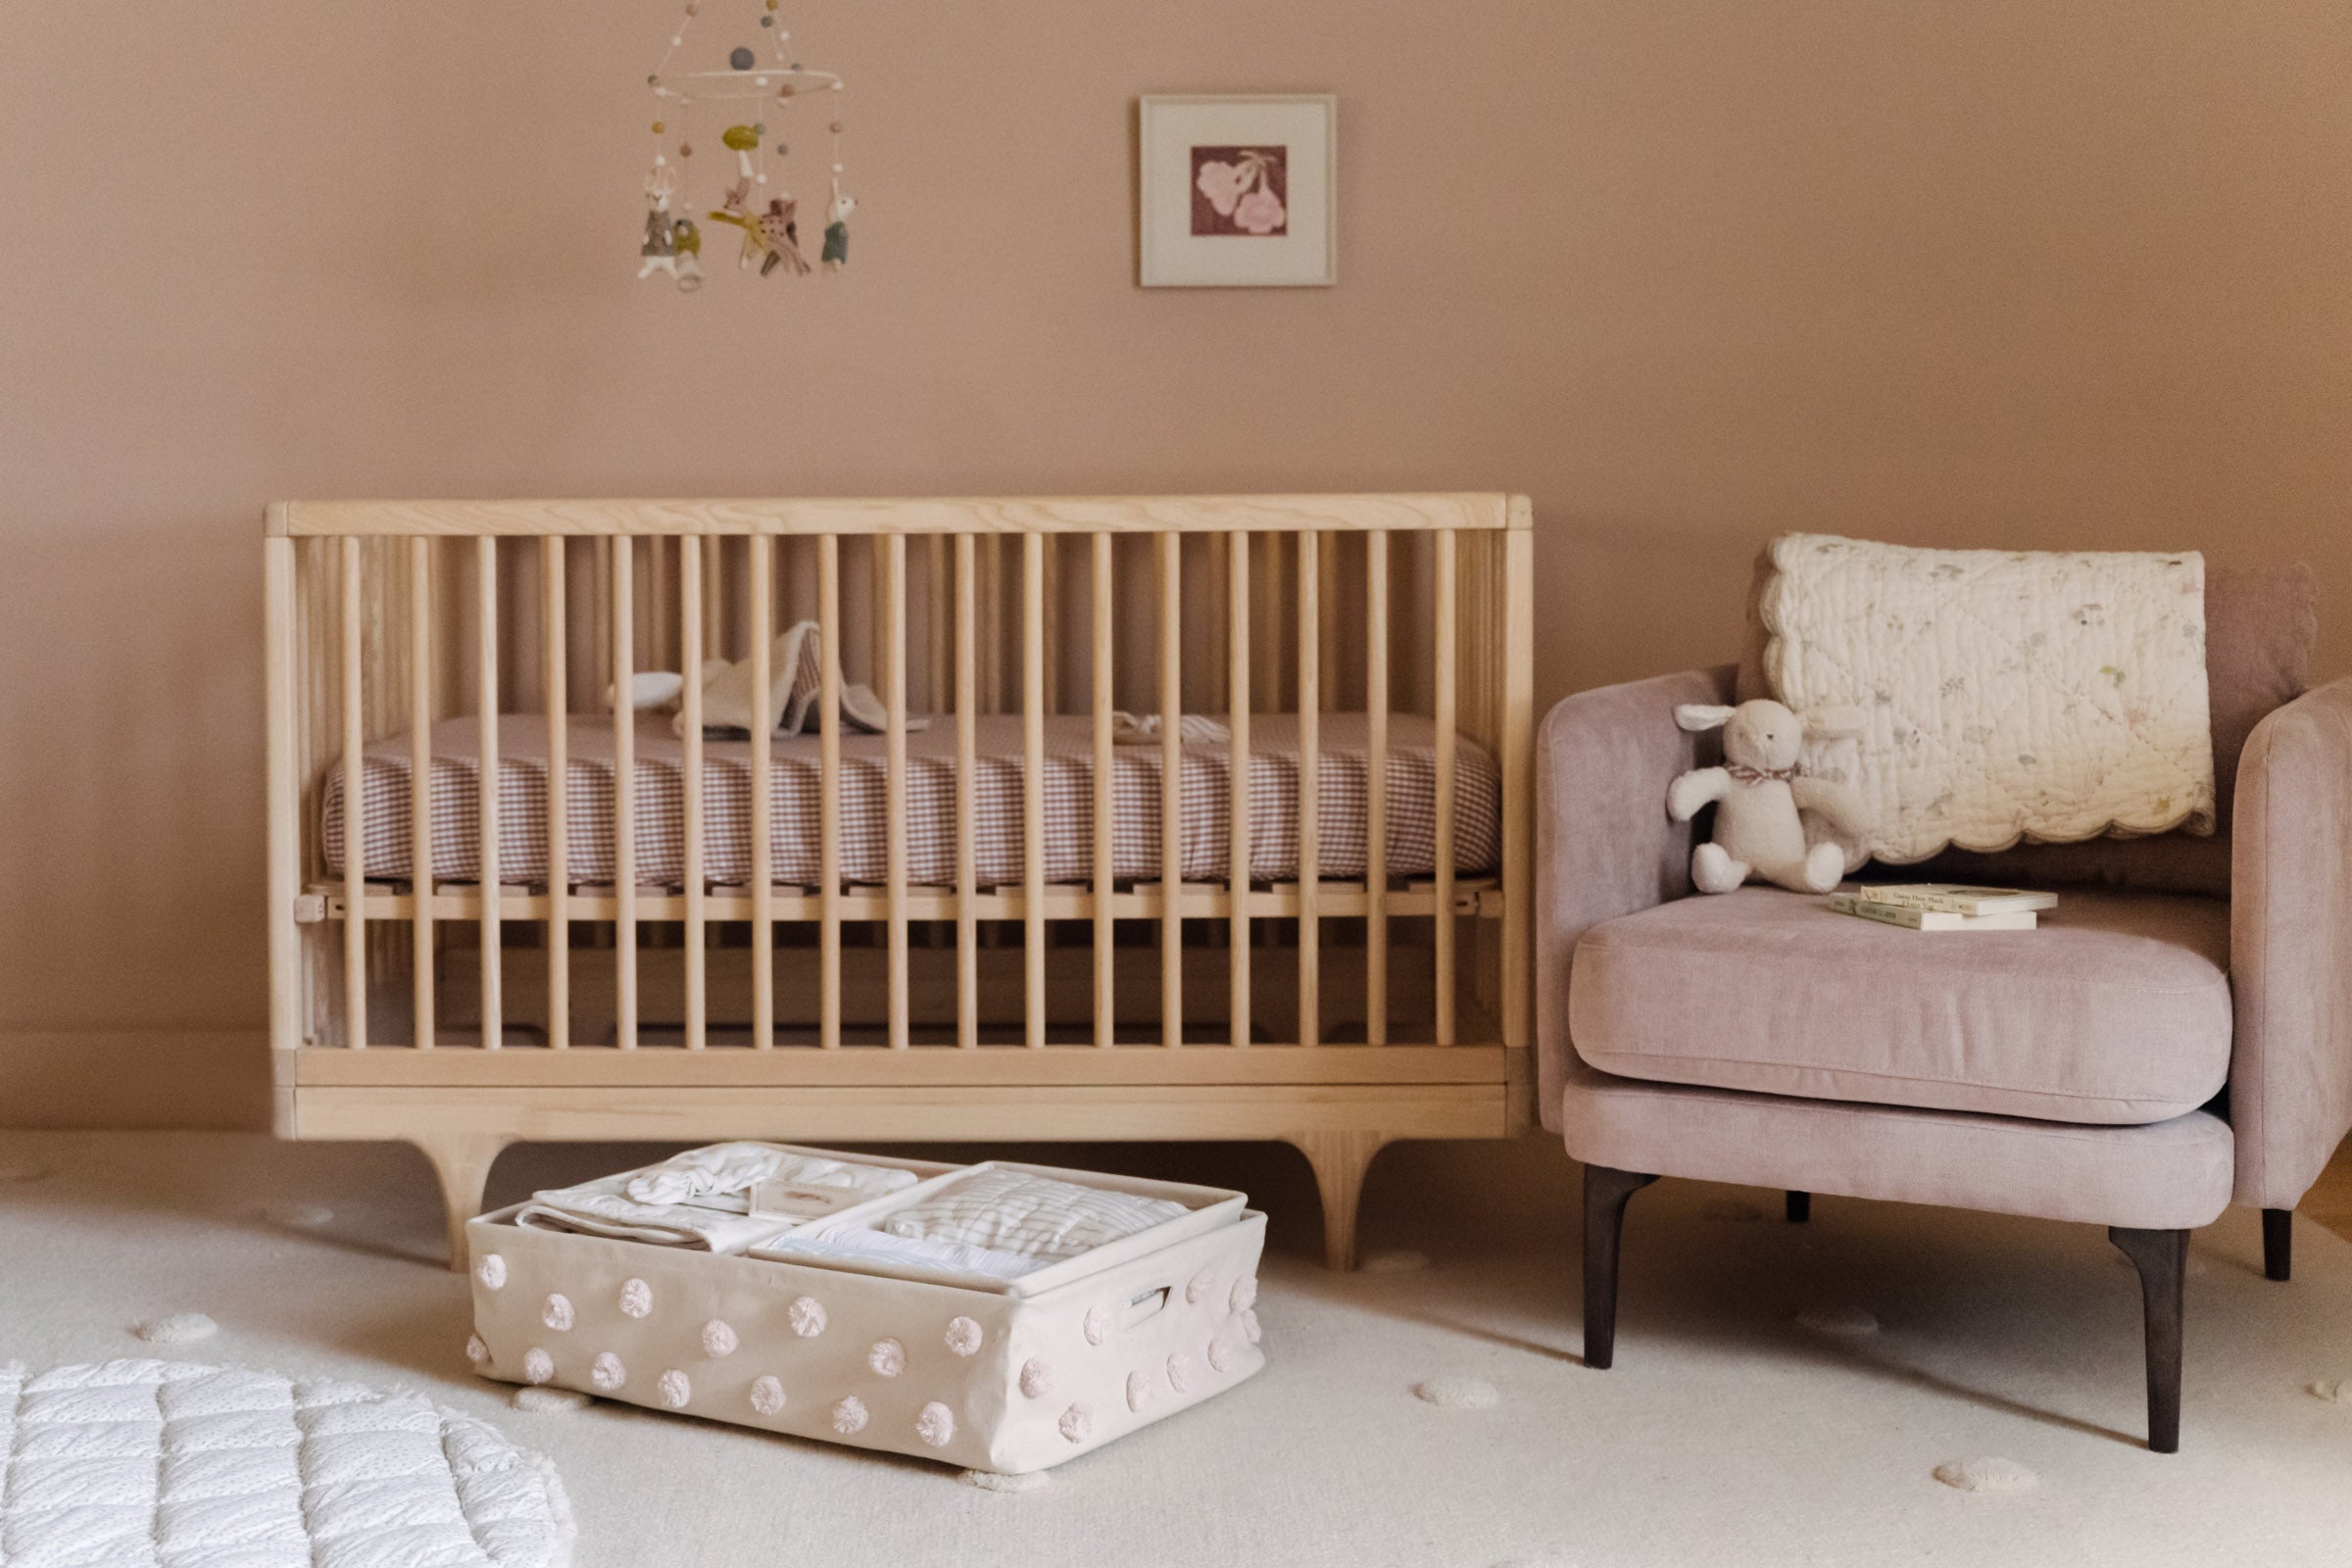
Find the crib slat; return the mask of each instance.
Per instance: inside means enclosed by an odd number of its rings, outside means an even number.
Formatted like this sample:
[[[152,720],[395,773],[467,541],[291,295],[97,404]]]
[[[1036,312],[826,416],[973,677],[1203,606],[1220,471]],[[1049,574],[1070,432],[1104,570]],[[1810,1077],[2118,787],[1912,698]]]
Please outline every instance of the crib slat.
[[[1061,712],[1064,652],[1061,595],[1061,536],[1057,534],[1036,534],[1043,552],[1043,638],[1045,710],[1050,713]]]
[[[926,689],[926,710],[935,714],[945,711],[950,701],[950,659],[953,608],[953,586],[949,578],[949,536],[934,532],[927,538],[928,567],[926,582],[929,604],[927,626],[928,677]]]
[[[980,597],[984,622],[981,635],[982,686],[987,713],[1002,712],[1004,698],[1002,659],[1003,649],[1003,535],[990,532],[983,548],[983,577]]]
[[[840,542],[838,534],[826,533],[818,541],[818,615],[820,646],[819,741],[820,874],[820,975],[819,1029],[821,1050],[838,1050],[841,1043],[841,1009],[840,716]]]
[[[617,541],[610,536],[599,536],[593,540],[591,601],[601,611],[591,616],[592,632],[589,667],[593,674],[612,669],[612,619],[606,609],[612,603],[612,558]]]
[[[706,655],[704,540],[691,534],[678,539],[680,648],[695,655],[683,667],[682,718],[683,740],[684,888],[685,1043],[689,1051],[706,1049],[708,1032],[705,806],[703,710],[700,660]]]
[[[634,1050],[638,1044],[636,792],[634,711],[632,698],[635,657],[634,577],[635,540],[627,535],[614,538],[611,561],[611,637],[613,675],[612,715],[614,841],[615,1042],[621,1050]]]
[[[1023,912],[1025,1044],[1033,1050],[1046,1045],[1045,858],[1044,844],[1044,722],[1046,655],[1049,619],[1045,590],[1045,536],[1034,532],[1024,535],[1023,544]]]
[[[906,631],[906,535],[894,532],[882,540],[885,577],[880,634],[883,641],[882,676],[886,709],[886,772],[885,783],[888,996],[886,1002],[889,1048],[902,1051],[908,1047],[909,998],[907,885]]]
[[[1436,622],[1434,723],[1436,728],[1435,829],[1435,1043],[1452,1045],[1455,1031],[1455,920],[1452,909],[1455,877],[1454,821],[1456,724],[1456,537],[1453,529],[1439,529],[1434,536],[1435,561],[1434,587]]]
[[[1224,711],[1232,708],[1229,639],[1213,639],[1204,710],[1211,712]],[[1206,599],[1210,613],[1215,614],[1229,603],[1230,550],[1213,543],[1208,547],[1206,565],[1208,574]]]
[[[1228,572],[1228,691],[1230,695],[1229,805],[1230,858],[1229,1007],[1232,1045],[1241,1048],[1250,1045],[1252,1010],[1250,919],[1247,897],[1251,879],[1250,741],[1250,534],[1237,532],[1227,535]]]
[[[1298,532],[1298,681],[1297,704],[1299,744],[1298,771],[1298,964],[1299,1042],[1308,1048],[1320,1044],[1320,942],[1318,900],[1322,862],[1321,852],[1319,712],[1321,705],[1322,577],[1320,538],[1312,529]]]
[[[1389,783],[1389,612],[1390,541],[1386,531],[1366,533],[1366,675],[1367,752],[1366,927],[1367,1045],[1387,1044],[1389,932],[1387,919]]]
[[[775,635],[773,620],[773,538],[761,532],[750,538],[750,621],[749,655],[752,659],[753,712],[758,715],[750,749],[753,983],[753,1029],[755,1050],[772,1050],[774,1043],[774,929],[772,831],[772,740],[765,717],[771,710],[773,698],[770,648]]]
[[[364,696],[362,651],[362,539],[354,536],[343,539],[341,551],[341,689],[344,799],[344,884],[346,908],[344,946],[346,1044],[353,1050],[365,1050],[368,1045],[367,923],[364,914],[366,857],[364,771]]]
[[[478,840],[477,898],[480,924],[482,1039],[484,1048],[495,1050],[503,1044],[502,920],[498,898],[503,875],[498,667],[498,539],[486,535],[477,540],[478,648],[477,656],[479,746],[477,768]]]
[[[649,631],[653,668],[671,667],[672,651],[667,538],[662,535],[653,535],[647,541],[649,577],[648,608]],[[681,655],[674,668],[684,669],[687,663]]]
[[[1319,615],[1316,622],[1319,662],[1333,672],[1332,679],[1325,683],[1323,693],[1327,708],[1335,702],[1339,681],[1338,672],[1342,665],[1338,588],[1341,548],[1337,536],[1326,546],[1317,543],[1317,561]]]
[[[561,535],[542,538],[543,657],[548,737],[546,803],[548,825],[548,911],[547,937],[548,1045],[558,1051],[570,1045],[567,778],[568,774],[566,569],[567,540]]]
[[[1114,534],[1100,531],[1093,536],[1091,610],[1092,626],[1093,834],[1093,887],[1094,1034],[1098,1048],[1111,1048],[1115,1038],[1114,981],[1115,926],[1113,899],[1115,833],[1115,780],[1112,743],[1113,670]]]
[[[1182,1045],[1182,808],[1181,533],[1170,530],[1160,534],[1158,560],[1159,704],[1161,722],[1161,888],[1162,1046],[1174,1048]]]
[[[1281,712],[1287,707],[1282,686],[1282,533],[1268,530],[1257,537],[1263,539],[1264,578],[1255,609],[1260,620],[1255,641],[1261,655],[1258,661],[1260,691],[1256,705],[1260,711]]]
[[[686,636],[689,645],[699,645],[700,652],[680,666],[690,677],[699,672],[700,662],[724,657],[724,600],[722,582],[723,556],[725,545],[723,538],[712,538],[700,553],[702,621],[700,637]]]
[[[430,539],[416,536],[410,541],[411,834],[413,887],[425,896],[416,900],[413,922],[414,1046],[430,1050],[436,1041],[434,918],[430,907],[433,880],[431,795],[432,765],[432,662]],[[351,816],[347,782],[347,858]]]
[[[976,1050],[978,1013],[977,988],[976,859],[976,716],[978,708],[976,643],[976,552],[974,535],[962,533],[956,536],[955,627],[955,708],[956,727],[956,914],[957,1046]]]

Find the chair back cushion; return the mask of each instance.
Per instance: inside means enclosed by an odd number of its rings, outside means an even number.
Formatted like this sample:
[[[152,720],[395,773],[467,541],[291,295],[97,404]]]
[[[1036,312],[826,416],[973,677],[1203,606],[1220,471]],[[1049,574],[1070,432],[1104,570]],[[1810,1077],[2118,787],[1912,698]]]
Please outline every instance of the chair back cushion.
[[[2217,829],[2210,838],[2172,833],[2136,839],[2102,838],[2078,843],[2021,846],[1988,853],[1952,850],[1902,870],[1903,879],[2043,885],[2097,885],[2227,895],[2230,885],[2231,806],[2240,754],[2256,722],[2306,690],[2317,632],[2315,580],[2308,564],[2231,567],[2208,564],[2205,577],[2206,659],[2217,800]],[[1737,687],[1738,701],[1773,696],[1762,673],[1766,633],[1758,611],[1764,585],[1775,569],[1768,556],[1760,556],[1751,589]]]

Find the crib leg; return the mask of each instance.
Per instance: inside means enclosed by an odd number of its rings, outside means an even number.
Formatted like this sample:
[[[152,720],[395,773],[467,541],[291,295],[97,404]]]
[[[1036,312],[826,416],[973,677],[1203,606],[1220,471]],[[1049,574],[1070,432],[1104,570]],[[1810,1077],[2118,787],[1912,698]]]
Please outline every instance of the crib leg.
[[[1327,1266],[1336,1271],[1350,1271],[1356,1267],[1356,1223],[1361,1190],[1370,1161],[1388,1140],[1384,1133],[1356,1130],[1337,1130],[1296,1134],[1289,1140],[1307,1156],[1317,1179],[1323,1210]]]
[[[449,1267],[463,1272],[466,1263],[466,1224],[480,1213],[487,1178],[498,1154],[514,1140],[504,1134],[470,1132],[416,1135],[410,1138],[433,1165],[444,1200],[447,1224]]]

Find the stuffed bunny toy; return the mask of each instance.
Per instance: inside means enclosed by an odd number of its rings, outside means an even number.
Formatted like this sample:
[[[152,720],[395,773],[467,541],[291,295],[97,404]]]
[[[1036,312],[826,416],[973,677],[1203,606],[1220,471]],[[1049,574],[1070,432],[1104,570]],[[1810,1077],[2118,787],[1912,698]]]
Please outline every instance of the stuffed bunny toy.
[[[1797,763],[1805,740],[1853,736],[1864,728],[1867,716],[1857,710],[1824,710],[1801,717],[1779,702],[1755,699],[1736,707],[1686,704],[1676,709],[1676,723],[1687,732],[1723,728],[1725,764],[1690,770],[1672,781],[1667,806],[1675,821],[1689,821],[1707,804],[1718,805],[1712,842],[1696,846],[1692,858],[1693,884],[1703,893],[1729,893],[1754,876],[1795,892],[1827,893],[1838,885],[1848,866],[1842,847],[1828,840],[1808,846],[1800,811],[1816,812],[1841,836],[1867,833],[1869,812],[1861,798],[1843,785],[1799,775]]]

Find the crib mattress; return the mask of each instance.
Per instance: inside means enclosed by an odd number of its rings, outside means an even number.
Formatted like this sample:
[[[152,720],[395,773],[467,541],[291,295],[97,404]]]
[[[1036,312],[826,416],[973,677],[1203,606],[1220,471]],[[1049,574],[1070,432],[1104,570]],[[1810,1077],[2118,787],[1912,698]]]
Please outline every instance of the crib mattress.
[[[1235,1192],[1021,1164],[1004,1168],[1182,1203],[1188,1214],[1010,1282],[928,1277],[928,1271],[861,1261],[780,1261],[516,1226],[517,1204],[466,1226],[475,1323],[467,1353],[482,1376],[551,1386],[649,1408],[1003,1474],[1042,1471],[1225,1393],[1265,1366],[1254,1303],[1265,1220]],[[895,1197],[838,1214],[836,1222],[922,1198],[943,1183],[1001,1166],[956,1167]]]
[[[548,729],[543,715],[505,715],[498,721],[499,878],[510,885],[548,881]],[[1252,715],[1248,789],[1252,879],[1284,882],[1299,876],[1299,760],[1296,715]],[[1091,880],[1095,839],[1092,719],[1079,714],[1046,720],[1043,794],[1046,877],[1056,883]],[[1020,882],[1024,874],[1022,719],[1001,714],[978,719],[974,794],[976,878],[984,885]],[[1356,879],[1366,874],[1369,768],[1365,714],[1332,713],[1319,717],[1320,873],[1324,878]],[[684,880],[683,743],[662,714],[637,716],[634,819],[638,881],[674,887]],[[568,882],[609,885],[615,870],[613,736],[610,716],[572,715],[567,726]],[[907,735],[906,819],[909,884],[953,886],[956,878],[956,729],[951,718]],[[462,717],[438,723],[431,735],[431,869],[438,880],[479,879],[479,722]],[[1428,717],[1400,712],[1390,716],[1387,855],[1392,876],[1435,874],[1436,730]],[[812,735],[771,741],[772,862],[777,883],[814,885],[820,878],[818,738]],[[744,884],[751,877],[751,741],[741,737],[704,742],[706,879],[718,885]],[[412,877],[411,744],[405,733],[371,744],[363,755],[364,875],[381,880]],[[847,882],[880,885],[886,878],[885,737],[847,733],[840,748],[841,869]],[[1182,868],[1186,879],[1224,880],[1230,873],[1230,747],[1221,742],[1186,747],[1182,755]],[[1161,870],[1161,750],[1157,742],[1113,750],[1112,871],[1120,879],[1157,879]],[[1500,779],[1494,756],[1465,738],[1456,741],[1455,871],[1485,872],[1499,858]],[[343,874],[346,813],[344,769],[329,767],[320,792],[322,853],[331,874]]]

